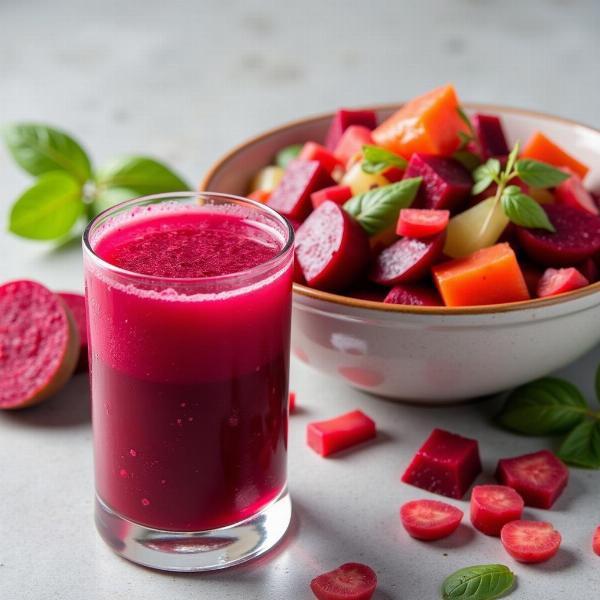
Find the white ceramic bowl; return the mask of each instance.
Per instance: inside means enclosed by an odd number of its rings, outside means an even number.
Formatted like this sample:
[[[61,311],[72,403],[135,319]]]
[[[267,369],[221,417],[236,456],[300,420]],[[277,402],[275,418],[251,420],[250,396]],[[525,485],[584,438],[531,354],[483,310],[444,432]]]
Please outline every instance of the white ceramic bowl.
[[[600,283],[553,298],[501,305],[461,308],[435,308],[389,305],[331,294],[294,284],[292,352],[300,359],[322,372],[343,378],[352,385],[372,393],[400,400],[424,403],[455,402],[502,391],[546,374],[569,363],[595,346],[600,340]],[[239,146],[220,159],[208,172],[200,189],[244,195],[252,175],[260,168],[270,163],[278,150],[290,144],[323,139],[332,114],[297,121],[274,129]],[[523,110],[493,106],[467,105],[467,110],[500,115],[510,142],[525,141],[534,130],[540,129],[590,167],[586,182],[592,189],[600,189],[600,131],[568,120]],[[378,107],[380,120],[389,115],[397,106]]]

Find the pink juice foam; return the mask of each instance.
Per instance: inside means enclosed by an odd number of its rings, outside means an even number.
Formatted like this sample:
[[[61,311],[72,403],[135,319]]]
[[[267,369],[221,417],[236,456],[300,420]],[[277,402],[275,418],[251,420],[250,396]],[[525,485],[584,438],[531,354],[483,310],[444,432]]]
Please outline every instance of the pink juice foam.
[[[291,255],[270,268],[264,264],[282,251],[283,235],[271,228],[226,212],[179,209],[150,211],[107,227],[92,244],[97,255],[117,267],[145,275],[175,278],[201,277],[206,284],[200,293],[191,283],[173,279],[166,285],[150,279],[139,281],[105,271],[86,258],[86,269],[91,357],[93,416],[97,494],[110,508],[131,520],[154,528],[183,531],[201,531],[234,523],[254,514],[279,495],[286,483],[288,361],[292,271]],[[223,285],[207,278],[229,275],[261,265],[267,269],[257,277],[242,274],[226,291],[217,291]]]

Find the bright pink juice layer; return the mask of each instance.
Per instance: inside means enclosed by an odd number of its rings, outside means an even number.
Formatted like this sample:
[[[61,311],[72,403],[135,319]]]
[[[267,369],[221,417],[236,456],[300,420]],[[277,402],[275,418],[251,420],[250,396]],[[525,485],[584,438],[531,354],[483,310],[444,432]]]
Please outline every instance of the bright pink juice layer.
[[[195,532],[234,523],[252,515],[280,493],[286,481],[287,421],[287,391],[292,269],[291,256],[257,279],[241,278],[239,286],[218,294],[196,293],[193,285],[172,281],[172,285],[139,283],[105,272],[86,258],[86,279],[89,313],[96,476],[97,493],[111,508],[130,519],[155,528]],[[95,252],[106,261],[126,269],[152,276],[201,277],[234,273],[262,264],[282,250],[281,235],[230,214],[191,210],[187,212],[159,213],[122,223],[107,231],[94,246]]]

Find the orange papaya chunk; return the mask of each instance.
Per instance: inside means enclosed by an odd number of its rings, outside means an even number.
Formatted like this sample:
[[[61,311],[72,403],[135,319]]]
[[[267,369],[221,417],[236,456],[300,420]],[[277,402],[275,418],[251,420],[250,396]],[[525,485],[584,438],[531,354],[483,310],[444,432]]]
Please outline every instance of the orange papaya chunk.
[[[563,167],[569,168],[583,179],[589,170],[587,166],[580,162],[557,145],[542,133],[537,130],[522,149],[521,158],[528,158],[547,163],[558,168]]]

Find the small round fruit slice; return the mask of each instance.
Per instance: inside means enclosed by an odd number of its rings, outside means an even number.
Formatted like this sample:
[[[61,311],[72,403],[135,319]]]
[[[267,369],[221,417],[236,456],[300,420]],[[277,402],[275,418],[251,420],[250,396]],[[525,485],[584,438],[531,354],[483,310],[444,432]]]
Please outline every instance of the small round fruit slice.
[[[74,293],[60,292],[59,295],[69,308],[74,318],[80,338],[80,350],[79,359],[76,368],[76,372],[88,372],[88,349],[87,326],[87,321],[85,299],[83,295]]]
[[[57,392],[71,376],[78,360],[80,344],[78,332],[70,311],[61,299],[42,285],[32,281],[22,280],[10,282],[0,286],[0,409],[18,409],[38,403]]]
[[[518,520],[505,524],[501,531],[501,541],[508,554],[518,561],[525,563],[538,563],[546,561],[553,557],[558,552],[561,542],[561,534],[554,529],[551,523],[525,520]]]
[[[346,563],[334,570],[320,575],[312,580],[310,586],[313,593],[320,600],[369,600],[373,595],[377,585],[377,577],[374,571],[366,565],[358,563]]]
[[[427,541],[440,539],[448,536],[458,528],[464,513],[459,509],[447,503],[434,500],[423,499],[406,502],[401,508],[400,517],[403,525],[407,532],[414,538]]]
[[[478,485],[473,488],[471,496],[470,509],[471,521],[475,528],[487,535],[499,536],[503,526],[510,522],[521,518],[524,506],[524,502],[521,496],[512,488],[499,485]]]
[[[396,231],[397,235],[416,238],[430,237],[445,230],[449,221],[450,212],[447,210],[423,209],[414,209],[409,208],[400,210]]]
[[[593,537],[592,546],[593,552],[599,556],[600,556],[600,526],[598,526],[595,531]]]

